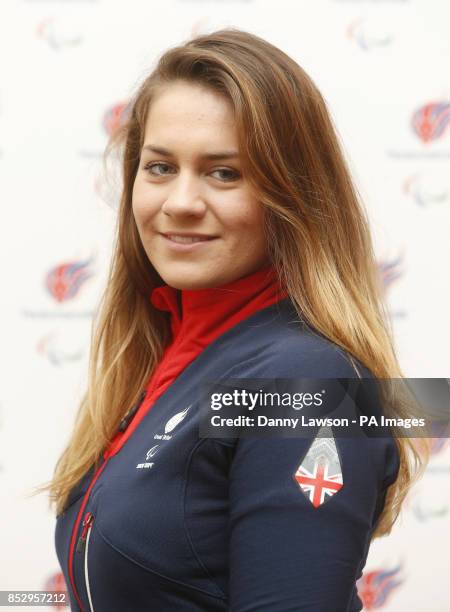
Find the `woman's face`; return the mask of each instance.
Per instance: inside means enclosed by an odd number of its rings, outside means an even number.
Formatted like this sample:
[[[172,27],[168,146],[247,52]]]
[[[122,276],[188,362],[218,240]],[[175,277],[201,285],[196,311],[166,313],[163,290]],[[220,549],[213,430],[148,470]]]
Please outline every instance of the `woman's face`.
[[[146,123],[144,143],[132,195],[132,208],[140,238],[149,260],[165,283],[179,289],[198,289],[218,286],[250,274],[268,263],[263,226],[263,208],[252,194],[246,178],[242,175],[238,147],[238,141],[232,108],[228,100],[215,92],[198,85],[177,81],[162,88],[151,104]]]

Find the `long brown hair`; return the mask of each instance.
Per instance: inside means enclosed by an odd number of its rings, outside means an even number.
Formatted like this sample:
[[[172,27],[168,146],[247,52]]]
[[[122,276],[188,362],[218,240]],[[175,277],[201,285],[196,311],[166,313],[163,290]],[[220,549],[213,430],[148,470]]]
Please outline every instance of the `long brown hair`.
[[[149,261],[141,243],[132,212],[132,188],[139,164],[148,110],[159,88],[178,79],[208,87],[228,98],[234,110],[243,172],[265,210],[265,228],[272,261],[298,312],[299,317],[368,367],[376,378],[403,378],[394,350],[391,329],[365,211],[349,171],[326,103],[313,81],[295,61],[279,49],[260,37],[235,28],[227,28],[199,36],[165,52],[151,73],[141,84],[129,104],[126,120],[108,143],[106,154],[119,148],[123,183],[117,220],[116,240],[107,281],[92,327],[88,385],[77,414],[69,442],[56,465],[53,479],[36,492],[48,489],[57,514],[63,509],[70,491],[91,466],[98,463],[102,452],[117,430],[119,422],[145,386],[161,356],[169,334],[169,322],[166,315],[152,307],[148,296],[161,279]],[[427,456],[421,453],[411,439],[396,438],[401,464],[398,479],[389,488],[384,509],[377,526],[375,537],[389,533],[413,479],[423,472]]]

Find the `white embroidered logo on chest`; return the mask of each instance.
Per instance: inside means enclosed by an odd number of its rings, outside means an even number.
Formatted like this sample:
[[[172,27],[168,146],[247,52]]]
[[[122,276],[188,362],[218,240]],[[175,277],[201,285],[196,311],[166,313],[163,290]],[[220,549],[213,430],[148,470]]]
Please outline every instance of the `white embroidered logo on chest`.
[[[137,464],[136,468],[139,469],[148,469],[153,467],[154,463],[155,462],[149,462],[148,460],[156,454],[158,449],[159,445],[155,445],[147,451],[146,456],[146,462]]]
[[[191,408],[192,404],[187,407],[187,408],[171,417],[166,423],[165,427],[164,434],[155,434],[153,439],[164,440],[170,440],[173,436],[168,434],[173,431],[178,424],[184,419],[189,409]]]

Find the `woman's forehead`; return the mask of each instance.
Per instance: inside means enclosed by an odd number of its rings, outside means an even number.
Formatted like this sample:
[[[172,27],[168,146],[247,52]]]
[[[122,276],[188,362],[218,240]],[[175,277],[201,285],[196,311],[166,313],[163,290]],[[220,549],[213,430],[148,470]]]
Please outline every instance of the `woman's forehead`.
[[[178,82],[167,85],[154,96],[149,106],[146,123],[146,127],[170,128],[170,122],[186,124],[193,128],[207,126],[226,131],[235,127],[235,120],[232,105],[226,97],[209,88],[190,83]]]
[[[157,99],[149,110],[145,126],[143,150],[168,156],[176,155],[184,151],[189,151],[203,159],[231,159],[239,156],[238,135],[233,115],[230,110],[220,106],[221,102],[215,103],[206,103],[194,96],[186,97],[180,104],[180,96],[174,96]]]

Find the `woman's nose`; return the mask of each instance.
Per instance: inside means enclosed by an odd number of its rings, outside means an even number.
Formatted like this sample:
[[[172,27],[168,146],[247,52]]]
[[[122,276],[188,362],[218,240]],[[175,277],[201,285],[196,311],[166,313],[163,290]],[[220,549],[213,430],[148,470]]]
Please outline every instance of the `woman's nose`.
[[[193,175],[186,173],[184,176],[180,175],[171,181],[168,190],[167,196],[162,206],[161,210],[166,214],[171,216],[176,215],[189,215],[202,216],[207,208],[201,191],[201,180]]]

